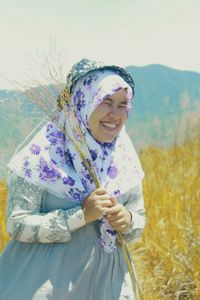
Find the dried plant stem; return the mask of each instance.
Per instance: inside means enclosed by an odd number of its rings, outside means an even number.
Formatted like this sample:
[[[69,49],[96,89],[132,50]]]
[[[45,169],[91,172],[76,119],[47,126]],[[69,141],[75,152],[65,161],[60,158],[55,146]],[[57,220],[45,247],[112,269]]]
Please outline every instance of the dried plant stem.
[[[138,283],[133,270],[132,264],[132,260],[128,249],[126,244],[120,231],[116,231],[119,241],[119,243],[122,249],[123,255],[127,265],[130,276],[133,289],[135,298],[136,300],[138,297],[136,288],[137,289],[138,289],[140,295],[140,299],[143,300],[142,292],[141,291]]]

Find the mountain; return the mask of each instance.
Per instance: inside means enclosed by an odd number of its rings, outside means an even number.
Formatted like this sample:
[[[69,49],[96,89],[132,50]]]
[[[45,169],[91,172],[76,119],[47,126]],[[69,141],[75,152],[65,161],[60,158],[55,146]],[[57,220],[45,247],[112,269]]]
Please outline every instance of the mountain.
[[[131,74],[135,82],[135,96],[133,100],[133,108],[131,116],[128,122],[128,129],[131,136],[135,143],[137,148],[141,148],[149,145],[170,146],[172,143],[180,141],[185,137],[183,136],[198,126],[200,118],[200,73],[188,71],[182,71],[159,65],[149,65],[142,67],[128,66],[127,69]]]
[[[167,147],[175,143],[179,143],[184,139],[185,135],[190,135],[199,130],[200,118],[200,73],[176,70],[162,65],[149,65],[144,67],[128,66],[127,69],[131,74],[135,82],[135,95],[133,101],[133,108],[127,123],[127,130],[138,151],[143,148],[151,145],[155,146]],[[35,104],[34,104],[23,95],[15,91],[9,90],[0,90],[0,162],[0,174],[3,163],[4,165],[18,144],[25,138],[44,116]],[[56,99],[57,95],[55,90],[50,86],[45,89]]]
[[[196,101],[200,101],[200,73],[188,71],[181,71],[160,65],[147,65],[149,66],[139,67],[129,66],[127,69],[135,80],[135,96],[134,100],[135,104],[135,116],[137,120],[148,119],[157,114],[160,118],[165,117],[166,112],[170,114],[178,114],[182,112],[183,108],[194,109],[196,108]]]

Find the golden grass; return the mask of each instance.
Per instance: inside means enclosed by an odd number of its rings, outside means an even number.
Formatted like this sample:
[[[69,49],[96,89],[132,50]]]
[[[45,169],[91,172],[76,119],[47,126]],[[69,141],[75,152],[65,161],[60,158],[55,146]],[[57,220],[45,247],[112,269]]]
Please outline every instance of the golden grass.
[[[150,300],[163,299],[200,299],[200,210],[200,142],[197,140],[187,143],[181,147],[173,147],[167,150],[163,150],[154,148],[149,148],[141,152],[141,159],[146,175],[143,184],[146,210],[148,223],[142,238],[132,249],[133,258],[135,262],[140,284],[143,294],[144,299]]]
[[[145,231],[141,240],[131,248],[135,265],[137,270],[138,279],[144,300],[180,299],[200,299],[200,200],[200,142],[196,140],[186,142],[182,147],[175,146],[166,150],[152,147],[142,151],[140,158],[146,175],[143,182],[144,196],[148,222]],[[0,252],[4,248],[8,240],[5,224],[6,188],[5,183],[0,183]]]
[[[6,211],[6,204],[7,194],[6,185],[4,181],[1,181],[0,184],[0,252],[1,252],[7,243],[9,239],[8,235],[6,231],[6,225],[5,221]]]

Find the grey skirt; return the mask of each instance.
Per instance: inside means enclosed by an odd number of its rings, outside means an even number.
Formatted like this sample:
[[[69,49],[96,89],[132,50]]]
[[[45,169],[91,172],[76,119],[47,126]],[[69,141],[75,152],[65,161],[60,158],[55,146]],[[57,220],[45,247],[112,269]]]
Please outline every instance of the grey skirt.
[[[98,239],[99,233],[98,224],[94,222],[84,226],[73,233],[71,240],[65,243],[28,243],[11,240],[0,257],[0,300],[27,300],[31,299],[38,300],[67,300],[135,300],[129,273],[119,244],[113,254],[108,254],[100,247]]]

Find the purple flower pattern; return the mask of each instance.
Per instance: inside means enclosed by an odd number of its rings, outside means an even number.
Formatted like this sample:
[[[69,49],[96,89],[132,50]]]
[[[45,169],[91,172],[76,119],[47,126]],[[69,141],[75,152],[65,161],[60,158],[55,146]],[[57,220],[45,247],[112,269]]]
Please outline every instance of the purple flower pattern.
[[[39,178],[43,181],[55,182],[56,180],[60,178],[61,175],[55,163],[51,160],[49,164],[46,161],[43,157],[41,157],[39,163]]]
[[[89,149],[90,154],[93,161],[95,161],[97,159],[98,155],[97,154],[97,150],[95,150]]]
[[[99,76],[98,78],[98,75],[95,73],[91,74],[88,74],[88,76],[83,82],[83,86],[88,90],[90,90],[92,87],[92,83],[98,80]]]
[[[118,189],[114,191],[114,195],[117,197],[120,197],[121,195],[121,191]]]
[[[108,176],[113,179],[115,179],[117,177],[118,171],[117,167],[113,165],[109,167],[108,170]]]
[[[75,180],[73,179],[69,176],[67,177],[65,177],[61,180],[63,180],[63,184],[73,186],[75,184]]]
[[[32,169],[31,171],[29,157],[25,157],[24,162],[22,166],[22,170],[24,171],[24,176],[30,178],[31,178],[32,174]]]
[[[64,156],[64,152],[63,148],[59,147],[57,147],[56,150],[56,154],[58,154],[62,159]]]
[[[85,191],[80,191],[79,189],[75,188],[70,188],[68,192],[69,196],[68,197],[70,196],[73,202],[75,202],[79,204],[82,203],[83,199],[87,196],[86,195]]]
[[[40,146],[36,144],[32,144],[30,148],[31,154],[35,155],[39,155],[41,150]]]
[[[57,129],[54,129],[54,128],[50,122],[47,126],[47,132],[46,137],[48,141],[49,141],[51,146],[60,145],[64,145],[65,140],[65,136],[63,132]]]
[[[85,94],[80,90],[76,91],[76,92],[73,98],[74,104],[78,111],[80,111],[82,107],[86,106]]]
[[[49,122],[48,124],[47,122],[46,129],[47,127],[47,132],[51,130],[50,129],[54,128],[53,127],[53,124]]]

